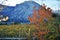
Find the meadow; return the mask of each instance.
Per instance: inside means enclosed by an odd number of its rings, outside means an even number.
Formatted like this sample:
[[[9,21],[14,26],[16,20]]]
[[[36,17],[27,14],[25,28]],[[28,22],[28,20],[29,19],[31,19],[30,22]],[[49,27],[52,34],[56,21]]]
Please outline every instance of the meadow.
[[[58,36],[60,35],[59,31],[58,33],[58,28],[53,25],[52,26],[52,22],[51,22],[46,25],[48,26],[43,26],[43,25],[42,23],[40,29],[34,24],[17,24],[13,25],[15,24],[9,25],[0,25],[0,38],[22,38],[26,37],[28,40],[32,40],[32,36],[33,37],[39,38],[41,35],[45,35],[41,37],[45,39],[44,40],[48,39],[49,40],[53,40]],[[55,23],[53,23],[53,24],[54,24]],[[60,30],[60,27],[59,28]],[[48,30],[49,30],[49,31],[48,32]]]

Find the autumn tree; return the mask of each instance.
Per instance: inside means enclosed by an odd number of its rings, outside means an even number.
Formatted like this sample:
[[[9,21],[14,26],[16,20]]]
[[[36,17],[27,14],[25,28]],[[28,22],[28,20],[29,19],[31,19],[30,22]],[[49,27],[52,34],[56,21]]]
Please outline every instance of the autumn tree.
[[[37,11],[36,8],[35,10],[36,6],[34,6],[34,12],[32,17],[29,16],[28,19],[30,20],[30,24],[35,24],[38,31],[39,32],[35,33],[35,36],[39,38],[39,40],[43,40],[45,39],[41,38],[43,34],[44,35],[47,34],[49,31],[47,27],[46,28],[46,23],[51,20],[52,20],[52,13],[50,8],[46,8],[46,7],[43,3],[42,7],[40,7]],[[40,25],[43,24],[42,26]],[[37,35],[36,36],[36,34],[37,34]]]

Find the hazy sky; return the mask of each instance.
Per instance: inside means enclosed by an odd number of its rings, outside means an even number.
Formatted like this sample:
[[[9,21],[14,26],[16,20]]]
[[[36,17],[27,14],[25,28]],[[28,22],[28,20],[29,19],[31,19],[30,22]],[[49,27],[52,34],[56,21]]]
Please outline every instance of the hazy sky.
[[[58,7],[60,10],[59,6],[60,8],[59,4],[60,6],[60,1],[54,0],[42,0],[44,1],[40,0],[32,0],[40,4],[44,4],[43,3],[48,7],[52,8],[54,10],[58,10]],[[21,3],[25,1],[30,1],[28,0],[7,0],[3,1],[5,0],[0,0],[0,4],[11,6],[15,6],[17,4]]]

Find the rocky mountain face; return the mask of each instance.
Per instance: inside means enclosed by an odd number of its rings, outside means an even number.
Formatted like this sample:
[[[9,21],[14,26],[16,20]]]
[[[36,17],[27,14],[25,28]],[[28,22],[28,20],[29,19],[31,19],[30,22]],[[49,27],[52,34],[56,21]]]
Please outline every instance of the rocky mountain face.
[[[36,9],[37,10],[42,6],[37,3],[33,1],[26,1],[20,4],[17,4],[15,7],[7,6],[0,12],[0,15],[3,15],[3,18],[7,16],[9,19],[9,20],[5,22],[3,21],[2,20],[3,25],[5,23],[9,24],[12,23],[17,23],[15,22],[20,23],[22,23],[20,22],[25,23],[29,22],[28,17],[28,16],[32,16],[34,10],[34,6],[36,6],[35,10]]]

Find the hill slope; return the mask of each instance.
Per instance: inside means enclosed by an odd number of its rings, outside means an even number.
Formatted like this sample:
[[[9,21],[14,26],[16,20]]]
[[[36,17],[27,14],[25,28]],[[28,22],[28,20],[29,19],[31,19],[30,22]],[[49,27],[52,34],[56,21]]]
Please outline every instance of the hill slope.
[[[22,22],[26,22],[24,23],[29,22],[28,17],[28,16],[32,16],[34,8],[34,6],[36,6],[36,10],[40,9],[38,8],[42,6],[37,3],[33,1],[26,1],[20,4],[18,4],[14,7],[10,7],[8,6],[3,9],[0,13],[0,15],[8,16],[9,18],[10,19],[6,22],[4,23],[8,23],[8,24],[12,22],[20,22],[18,23]]]

